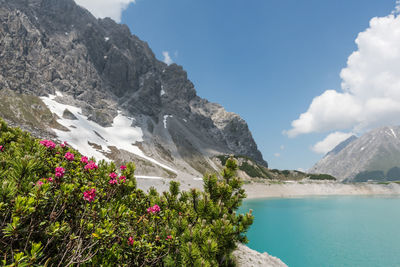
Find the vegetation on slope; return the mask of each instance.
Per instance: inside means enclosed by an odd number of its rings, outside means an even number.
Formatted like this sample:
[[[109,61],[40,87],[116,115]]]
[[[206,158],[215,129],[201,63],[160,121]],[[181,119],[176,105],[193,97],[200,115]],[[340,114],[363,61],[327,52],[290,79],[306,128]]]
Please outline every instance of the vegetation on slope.
[[[399,181],[400,179],[400,168],[398,167],[394,167],[390,169],[385,173],[383,170],[370,170],[361,172],[356,175],[353,180],[355,182],[379,181]]]
[[[3,266],[65,266],[82,264],[92,266],[109,266],[117,263],[121,266],[230,266],[234,264],[231,255],[238,242],[247,242],[245,233],[254,220],[251,214],[235,214],[245,196],[241,180],[235,176],[238,167],[236,161],[232,159],[228,160],[219,180],[216,175],[204,176],[204,193],[194,189],[188,192],[181,192],[177,182],[171,182],[169,192],[158,193],[154,188],[148,194],[137,188],[134,176],[134,164],[130,163],[117,167],[114,163],[96,162],[92,159],[88,159],[66,144],[56,144],[47,140],[38,140],[17,128],[8,127],[0,118],[0,257]]]
[[[235,155],[234,158],[238,160],[238,168],[245,173],[251,178],[259,178],[277,180],[285,181],[286,180],[300,180],[304,179],[319,180],[336,180],[336,178],[330,175],[326,174],[310,174],[295,170],[287,170],[269,169],[262,165],[258,164],[248,157],[245,156]],[[231,156],[225,155],[220,155],[216,157],[224,167],[224,165]]]

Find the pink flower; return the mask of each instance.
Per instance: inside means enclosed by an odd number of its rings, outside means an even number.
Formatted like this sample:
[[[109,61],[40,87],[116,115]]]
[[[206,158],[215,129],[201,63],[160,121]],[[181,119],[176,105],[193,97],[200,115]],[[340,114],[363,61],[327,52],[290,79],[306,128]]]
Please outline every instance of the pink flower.
[[[119,179],[121,183],[125,183],[126,181],[126,177],[124,176],[120,176]]]
[[[65,173],[65,169],[61,167],[56,167],[55,170],[55,176],[59,178],[62,178],[63,177]]]
[[[120,168],[120,170],[125,170],[127,167],[125,165],[121,165]]]
[[[113,172],[109,174],[109,177],[113,179],[117,177],[117,174],[114,172]]]
[[[38,182],[37,180],[36,186],[40,187],[44,184],[43,183],[40,179]]]
[[[94,163],[96,162],[91,161],[87,164],[86,164],[84,168],[86,169],[84,170],[89,170],[89,169],[91,170],[96,169],[99,167]]]
[[[0,146],[0,151],[1,153],[4,149],[4,148],[1,144]]]
[[[113,185],[118,183],[119,182],[115,179],[111,179],[110,181],[109,179],[109,184]]]
[[[93,188],[89,190],[88,190],[83,193],[84,199],[85,200],[90,202],[94,201],[96,194],[96,190],[97,189]]]
[[[54,149],[56,145],[55,143],[49,140],[41,140],[40,143],[41,144],[46,147],[49,148],[50,148]]]
[[[74,159],[74,154],[69,152],[67,152],[64,157],[66,159],[69,161],[73,161]]]
[[[133,237],[129,237],[128,239],[128,243],[129,245],[133,245],[134,244],[134,240]]]
[[[160,207],[157,205],[152,206],[154,207],[149,207],[147,210],[148,213],[154,213],[152,214],[160,212]]]
[[[48,180],[49,182],[53,182],[54,181],[52,177],[49,177]]]
[[[167,240],[171,240],[172,238],[171,234],[170,236],[169,234],[166,239]]]
[[[83,163],[87,164],[88,162],[88,158],[85,156],[81,157],[81,160],[79,160]]]
[[[63,149],[65,146],[65,144],[60,144],[60,145]]]

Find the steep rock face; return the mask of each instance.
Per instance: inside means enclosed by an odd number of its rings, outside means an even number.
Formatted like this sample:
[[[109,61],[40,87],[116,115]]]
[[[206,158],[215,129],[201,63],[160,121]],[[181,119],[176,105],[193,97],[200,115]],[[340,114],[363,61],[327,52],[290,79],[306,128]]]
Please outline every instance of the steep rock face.
[[[142,150],[148,155],[181,169],[185,168],[200,171],[212,169],[214,164],[208,157],[219,154],[237,154],[249,156],[259,163],[267,166],[253,139],[246,122],[237,115],[226,111],[220,105],[211,103],[197,96],[194,86],[188,79],[185,71],[177,64],[167,65],[157,60],[147,44],[131,33],[127,26],[118,24],[110,19],[96,19],[86,10],[77,5],[71,0],[0,0],[0,90],[11,90],[21,95],[45,96],[51,94],[62,93],[56,100],[62,103],[80,107],[87,118],[105,127],[110,126],[119,112],[134,118],[134,125],[142,128],[144,141],[140,144]],[[52,133],[53,126],[48,123],[46,133]],[[29,129],[29,125],[21,125]],[[72,114],[66,114],[70,119]]]
[[[332,175],[341,180],[352,181],[383,180],[400,180],[400,176],[395,178],[397,169],[400,165],[400,126],[393,127],[384,127],[375,129],[368,132],[358,138],[351,137],[347,140],[340,144],[310,169],[310,173],[326,173]]]

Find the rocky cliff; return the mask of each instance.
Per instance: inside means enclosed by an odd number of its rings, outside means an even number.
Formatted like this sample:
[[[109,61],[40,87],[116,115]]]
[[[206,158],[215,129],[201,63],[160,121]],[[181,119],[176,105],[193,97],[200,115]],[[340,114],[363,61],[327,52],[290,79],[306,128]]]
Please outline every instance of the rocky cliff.
[[[10,122],[32,131],[38,136],[52,136],[59,139],[63,138],[80,147],[91,146],[84,150],[102,153],[106,158],[122,161],[137,160],[139,173],[164,176],[179,172],[195,175],[205,171],[211,171],[216,168],[210,157],[222,154],[244,155],[253,159],[258,163],[267,166],[244,120],[220,106],[197,96],[194,86],[181,66],[175,64],[167,65],[157,60],[148,45],[130,32],[128,26],[118,24],[110,19],[96,19],[86,10],[75,4],[73,0],[0,0],[0,90],[4,108],[0,108],[0,115]],[[118,116],[124,116],[126,124],[136,129],[137,136],[125,141],[130,142],[121,147],[119,142],[112,142],[114,136],[108,135],[110,127],[117,127],[114,133],[122,130],[115,121]],[[85,131],[79,132],[78,126],[84,127]]]

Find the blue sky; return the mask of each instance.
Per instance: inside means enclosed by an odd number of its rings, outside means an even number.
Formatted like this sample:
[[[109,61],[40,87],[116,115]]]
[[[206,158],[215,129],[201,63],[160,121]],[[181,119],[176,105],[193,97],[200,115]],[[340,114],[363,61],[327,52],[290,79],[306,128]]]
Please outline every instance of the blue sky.
[[[345,125],[338,125],[332,116],[317,118],[318,109],[309,106],[314,98],[321,95],[328,98],[326,90],[333,89],[339,92],[339,100],[347,95],[341,86],[343,79],[340,75],[341,69],[346,68],[348,57],[359,48],[355,43],[358,34],[370,27],[370,20],[374,17],[387,17],[395,7],[395,0],[282,0],[218,1],[204,0],[200,1],[188,0],[136,0],[136,3],[128,5],[131,0],[126,0],[121,21],[129,26],[132,32],[148,43],[158,58],[163,61],[163,52],[167,51],[174,62],[184,67],[195,86],[199,96],[221,104],[229,111],[237,113],[247,121],[260,150],[271,168],[288,169],[306,169],[310,167],[323,156],[323,149],[317,149],[319,154],[312,150],[313,146],[334,131],[340,130],[342,135],[359,134],[376,124],[353,118]],[[307,112],[315,117],[313,127],[308,125],[306,119],[299,119],[300,114]],[[345,79],[350,85],[349,92],[353,94],[352,88],[358,88],[347,75]],[[348,68],[351,77],[359,76],[352,64]],[[314,124],[323,125],[325,121],[329,127],[315,126]],[[292,122],[298,118],[299,122],[293,126]],[[282,133],[287,130],[291,137]],[[389,119],[388,123],[398,123]],[[367,40],[374,39],[366,35]]]

